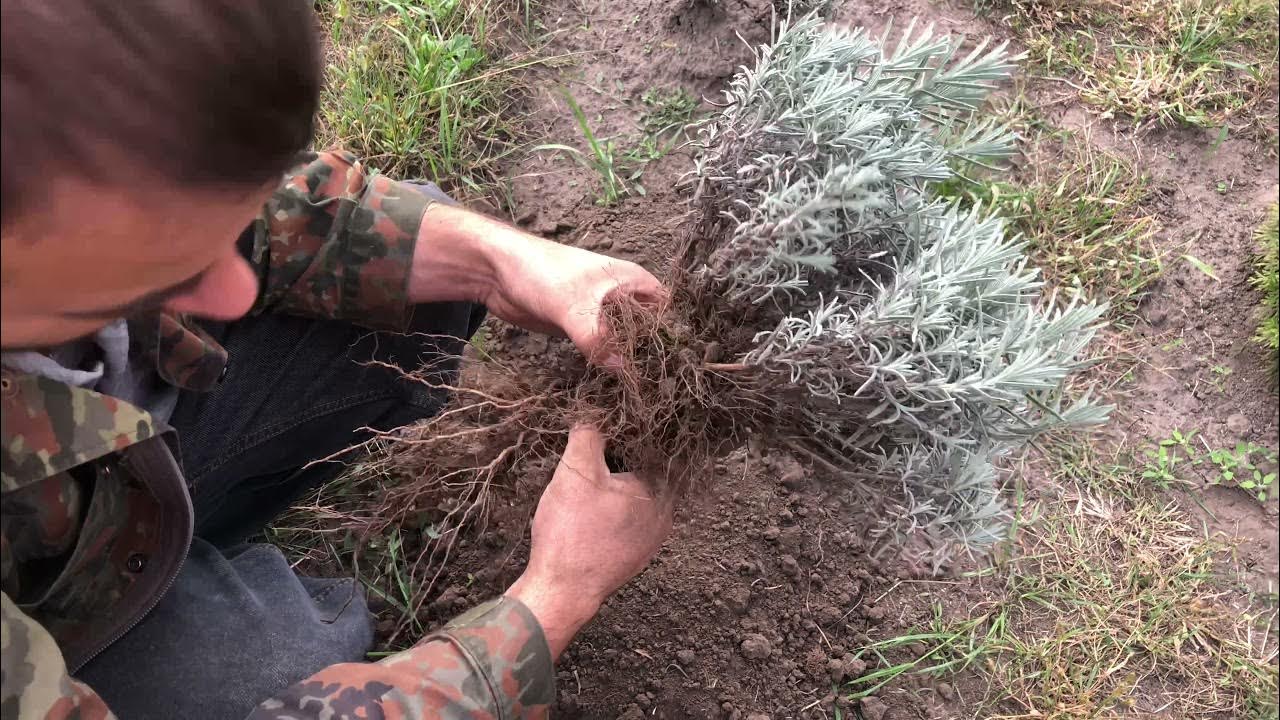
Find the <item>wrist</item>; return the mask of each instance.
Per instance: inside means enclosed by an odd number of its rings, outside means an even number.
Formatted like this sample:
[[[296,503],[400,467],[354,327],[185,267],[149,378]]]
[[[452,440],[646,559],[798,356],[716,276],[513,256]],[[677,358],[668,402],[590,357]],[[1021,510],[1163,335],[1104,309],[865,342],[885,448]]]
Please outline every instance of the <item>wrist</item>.
[[[599,609],[602,600],[580,590],[544,580],[536,575],[532,575],[527,571],[507,590],[506,596],[520,601],[537,619],[541,626],[553,658],[558,657],[581,628],[595,616]]]

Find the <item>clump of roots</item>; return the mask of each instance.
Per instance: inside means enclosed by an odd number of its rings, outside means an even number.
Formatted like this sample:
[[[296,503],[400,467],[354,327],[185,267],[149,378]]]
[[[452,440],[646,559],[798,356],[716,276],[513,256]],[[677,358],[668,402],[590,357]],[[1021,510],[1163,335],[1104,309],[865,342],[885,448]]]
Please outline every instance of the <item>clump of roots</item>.
[[[453,398],[436,417],[407,428],[379,433],[363,447],[368,451],[347,475],[356,487],[348,493],[352,507],[341,510],[345,526],[368,538],[398,528],[424,528],[423,554],[413,565],[433,569],[418,581],[432,584],[462,526],[484,524],[492,501],[490,490],[498,481],[546,484],[555,468],[570,428],[586,422],[606,435],[607,461],[612,470],[633,472],[652,483],[656,491],[681,495],[709,476],[712,464],[775,422],[776,403],[756,387],[753,368],[727,361],[738,349],[724,349],[712,339],[733,335],[709,326],[705,318],[686,317],[679,309],[697,306],[678,298],[658,308],[627,299],[611,300],[604,311],[611,351],[621,362],[600,367],[578,360],[567,374],[562,367],[539,372],[523,365],[518,369],[486,356],[482,372],[469,382],[445,382],[450,375],[432,367],[405,372],[408,377]]]

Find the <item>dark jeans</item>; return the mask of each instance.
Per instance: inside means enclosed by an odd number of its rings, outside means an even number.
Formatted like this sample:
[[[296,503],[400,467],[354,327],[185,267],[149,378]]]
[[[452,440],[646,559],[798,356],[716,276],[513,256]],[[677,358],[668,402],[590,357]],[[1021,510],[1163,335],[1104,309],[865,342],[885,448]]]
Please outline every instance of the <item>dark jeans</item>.
[[[438,366],[441,373],[456,373],[453,363],[440,363],[441,354],[456,355],[484,318],[483,308],[465,302],[417,306],[409,334],[374,333],[346,323],[277,316],[260,316],[206,327],[230,353],[231,365],[217,388],[208,393],[184,393],[170,422],[178,431],[183,465],[196,513],[196,539],[173,586],[144,620],[76,674],[98,692],[122,720],[187,718],[240,719],[265,698],[333,663],[363,660],[374,636],[363,593],[354,580],[297,577],[277,547],[244,542],[305,492],[336,476],[343,466],[335,462],[303,467],[367,438],[366,428],[391,429],[434,415],[448,398],[389,369],[361,364],[372,359],[407,368]]]

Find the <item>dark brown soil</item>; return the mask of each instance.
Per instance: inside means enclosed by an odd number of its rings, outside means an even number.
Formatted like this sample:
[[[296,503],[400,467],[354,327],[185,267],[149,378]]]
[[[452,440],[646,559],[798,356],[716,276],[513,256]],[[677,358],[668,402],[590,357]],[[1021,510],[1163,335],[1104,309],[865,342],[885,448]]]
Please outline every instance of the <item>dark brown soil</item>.
[[[572,718],[777,718],[838,716],[883,720],[970,717],[983,688],[963,675],[947,683],[899,684],[852,708],[837,698],[842,682],[869,669],[853,656],[868,643],[927,625],[935,610],[962,613],[980,599],[969,581],[925,578],[913,569],[869,557],[862,532],[872,517],[847,489],[819,480],[788,457],[755,457],[744,450],[718,466],[712,494],[694,498],[679,511],[673,536],[648,571],[613,597],[567,652],[558,667],[558,716]],[[1137,140],[1068,105],[1050,120],[1068,128],[1096,127],[1096,142],[1137,159],[1155,175],[1160,192],[1161,244],[1174,250],[1137,330],[1148,345],[1116,432],[1158,440],[1176,429],[1200,429],[1215,446],[1246,439],[1277,448],[1277,411],[1264,355],[1251,341],[1257,296],[1247,285],[1252,229],[1276,186],[1276,163],[1247,140],[1229,140],[1210,152],[1214,138],[1202,133],[1161,130]],[[547,54],[580,52],[575,66],[534,70],[536,88],[527,111],[545,142],[585,145],[557,87],[568,86],[601,137],[636,135],[641,92],[653,87],[683,87],[714,102],[724,81],[752,56],[748,46],[767,40],[774,6],[764,0],[631,0],[597,1],[546,0],[541,17],[552,37]],[[689,213],[676,182],[689,167],[688,155],[676,151],[644,170],[646,194],[605,209],[594,204],[597,180],[590,171],[552,154],[531,155],[512,171],[512,214],[526,229],[566,242],[639,262],[662,276]],[[442,578],[430,614],[439,621],[504,590],[519,572],[527,551],[527,526],[542,478],[513,478],[486,529],[461,542]],[[1261,506],[1236,489],[1206,488],[1202,496],[1210,528],[1240,536],[1258,589],[1277,582],[1276,502]],[[965,8],[914,1],[872,4],[857,0],[837,8],[839,21],[879,28],[892,16],[932,18],[944,30],[976,36],[1003,34]],[[562,343],[494,325],[486,350],[536,365]],[[1177,258],[1186,251],[1214,265],[1221,279],[1215,282]],[[1207,383],[1215,364],[1232,369],[1221,390]],[[1184,338],[1177,350],[1159,349],[1174,336]],[[908,658],[915,647],[889,654],[897,662]]]
[[[613,597],[560,660],[558,716],[589,718],[636,717],[695,718],[749,717],[758,712],[775,718],[830,715],[838,701],[832,691],[838,682],[863,674],[868,664],[853,657],[869,640],[925,622],[934,602],[961,605],[964,589],[952,581],[902,577],[902,568],[885,567],[867,554],[858,519],[863,512],[850,493],[817,481],[803,467],[783,457],[752,457],[742,453],[718,467],[715,496],[696,498],[678,512],[675,532],[649,570]],[[441,621],[502,590],[516,577],[525,559],[528,509],[539,488],[529,482],[483,535],[464,544],[450,564],[440,597],[432,604],[433,619]],[[880,696],[889,706],[909,709],[905,717],[960,717],[966,697],[962,689],[930,686],[902,688]]]

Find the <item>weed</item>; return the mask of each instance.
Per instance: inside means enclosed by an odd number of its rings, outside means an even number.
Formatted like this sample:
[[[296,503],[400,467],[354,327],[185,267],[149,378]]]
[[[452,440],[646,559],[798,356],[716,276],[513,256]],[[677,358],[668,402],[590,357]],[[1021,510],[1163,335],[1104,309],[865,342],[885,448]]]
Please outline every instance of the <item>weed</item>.
[[[647,136],[656,137],[672,131],[680,132],[692,122],[699,103],[697,99],[684,88],[662,89],[656,87],[647,89],[641,96],[641,101],[646,108],[641,117],[642,128]]]
[[[1143,450],[1146,460],[1141,473],[1141,478],[1165,489],[1178,485],[1189,487],[1194,485],[1187,472],[1192,472],[1209,485],[1219,485],[1241,489],[1262,502],[1275,495],[1277,453],[1250,442],[1240,441],[1233,447],[1214,448],[1194,430],[1184,433],[1175,429],[1171,436]]]
[[[944,620],[942,607],[935,604],[933,621],[928,629],[870,643],[857,652],[855,657],[871,665],[878,663],[881,667],[850,682],[847,687],[849,700],[859,699],[872,695],[881,688],[904,676],[937,676],[965,669],[987,652],[987,643],[978,633],[982,620],[971,620],[960,623],[949,623]],[[885,654],[910,646],[921,646],[926,649],[922,654],[903,661],[891,661]]]
[[[424,177],[486,194],[495,180],[498,160],[506,154],[518,131],[499,112],[513,88],[509,72],[514,67],[497,62],[487,31],[498,18],[495,4],[445,0],[329,0],[318,5],[329,29],[327,77],[318,116],[318,144],[345,147],[387,173],[403,177]]]
[[[1277,474],[1273,467],[1276,460],[1276,453],[1249,442],[1238,442],[1234,448],[1209,449],[1204,461],[1213,466],[1214,471],[1209,480],[1210,484],[1219,484],[1239,488],[1248,492],[1262,502],[1273,496]]]
[[[640,169],[627,169],[619,160],[619,154],[612,139],[599,139],[591,128],[583,110],[571,94],[566,91],[564,96],[587,143],[588,152],[563,144],[544,144],[534,147],[534,151],[552,151],[566,153],[582,165],[594,171],[600,176],[601,185],[596,204],[604,206],[612,205],[629,192],[644,195],[644,188],[637,183]]]
[[[535,147],[534,151],[552,151],[566,153],[601,177],[601,185],[596,204],[604,206],[612,205],[628,193],[643,196],[647,193],[639,180],[648,163],[660,159],[683,137],[685,128],[691,123],[699,102],[681,87],[670,91],[651,87],[642,94],[641,101],[646,108],[641,117],[642,134],[633,141],[599,138],[593,130],[579,104],[568,92],[563,93],[587,144],[587,152],[566,144],[543,144]]]
[[[1225,386],[1227,379],[1231,376],[1233,372],[1231,368],[1221,365],[1216,365],[1211,368],[1213,376],[1210,382],[1217,391],[1221,394],[1225,394],[1226,390]]]
[[[1203,274],[1215,281],[1219,281],[1220,277],[1213,265],[1194,256],[1189,254],[1184,254],[1180,257],[1185,260]]]
[[[1111,304],[1111,318],[1123,322],[1130,321],[1146,291],[1162,272],[1161,256],[1153,238],[1158,226],[1156,220],[1144,207],[1150,193],[1150,179],[1124,158],[1092,148],[1087,140],[1065,135],[1036,135],[1025,152],[1038,161],[1030,163],[1033,175],[1016,183],[981,180],[954,180],[937,188],[940,195],[968,204],[979,202],[1006,217],[1014,229],[1026,238],[1031,263],[1041,268],[1051,289]]]
[[[1196,464],[1198,452],[1191,442],[1198,432],[1194,430],[1184,433],[1179,430],[1174,430],[1171,436],[1158,442],[1154,447],[1142,451],[1148,460],[1141,474],[1142,478],[1153,482],[1165,490],[1177,484],[1187,485],[1188,481],[1179,476],[1176,471],[1180,464],[1188,463]]]

